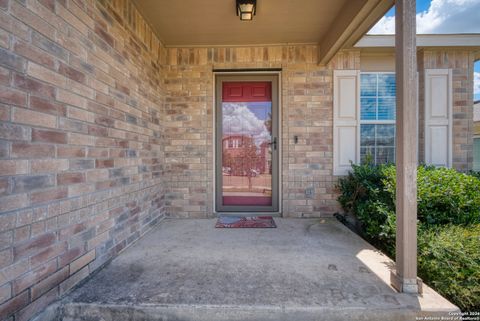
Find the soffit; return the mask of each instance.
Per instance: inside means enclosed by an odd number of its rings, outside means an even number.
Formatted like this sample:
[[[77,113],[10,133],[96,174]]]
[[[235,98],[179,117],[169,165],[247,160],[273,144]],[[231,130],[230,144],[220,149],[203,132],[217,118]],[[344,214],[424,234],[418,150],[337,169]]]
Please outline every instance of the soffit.
[[[240,21],[235,12],[235,0],[133,0],[140,12],[150,24],[164,45],[173,47],[192,46],[238,45],[273,44],[300,43],[319,43],[335,24],[348,0],[257,0],[257,14],[252,21]]]

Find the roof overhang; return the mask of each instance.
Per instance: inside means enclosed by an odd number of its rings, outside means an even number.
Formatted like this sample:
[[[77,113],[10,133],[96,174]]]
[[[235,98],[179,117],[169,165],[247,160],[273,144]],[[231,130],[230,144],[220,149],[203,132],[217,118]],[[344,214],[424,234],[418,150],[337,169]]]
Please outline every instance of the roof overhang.
[[[327,64],[340,49],[352,47],[364,36],[367,31],[371,29],[374,25],[394,4],[394,0],[368,0],[366,1],[350,1],[344,5],[340,15],[334,21],[329,31],[320,42],[319,57],[319,64],[323,65]]]
[[[480,34],[419,34],[417,37],[417,48],[432,47],[444,48],[446,47],[469,48],[473,49],[477,48],[480,49]],[[356,48],[393,48],[395,45],[395,35],[365,35],[353,46]]]
[[[257,0],[257,13],[253,20],[248,22],[240,21],[236,14],[234,0],[183,0],[179,1],[165,0],[133,0],[138,10],[149,23],[165,47],[198,47],[280,45],[309,44],[319,45],[319,64],[327,64],[340,49],[353,46],[394,4],[394,0]]]

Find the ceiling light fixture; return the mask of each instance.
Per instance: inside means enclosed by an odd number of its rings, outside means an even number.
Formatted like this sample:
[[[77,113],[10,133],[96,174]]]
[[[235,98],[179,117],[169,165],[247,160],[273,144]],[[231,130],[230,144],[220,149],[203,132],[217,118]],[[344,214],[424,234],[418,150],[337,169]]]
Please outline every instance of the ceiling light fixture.
[[[240,20],[245,21],[249,21],[253,19],[253,17],[256,13],[256,0],[236,0],[237,14],[240,18]]]

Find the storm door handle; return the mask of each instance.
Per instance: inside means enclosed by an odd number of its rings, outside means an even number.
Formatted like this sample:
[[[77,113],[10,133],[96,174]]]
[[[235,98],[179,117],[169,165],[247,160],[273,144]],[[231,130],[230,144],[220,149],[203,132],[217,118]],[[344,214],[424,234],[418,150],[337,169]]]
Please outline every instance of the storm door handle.
[[[273,150],[277,150],[277,138],[275,137],[273,137],[273,140],[268,144],[272,146]]]

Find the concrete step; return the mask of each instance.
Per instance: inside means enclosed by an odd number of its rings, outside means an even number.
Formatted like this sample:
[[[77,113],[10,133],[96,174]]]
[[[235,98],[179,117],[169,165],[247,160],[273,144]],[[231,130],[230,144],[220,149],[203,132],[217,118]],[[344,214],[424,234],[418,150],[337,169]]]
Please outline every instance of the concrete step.
[[[391,309],[369,309],[338,307],[292,307],[270,306],[232,306],[198,305],[143,305],[139,306],[117,305],[105,305],[81,303],[68,303],[52,306],[34,321],[173,321],[296,321],[377,321],[446,320],[456,316],[455,311],[421,311],[407,308]]]

